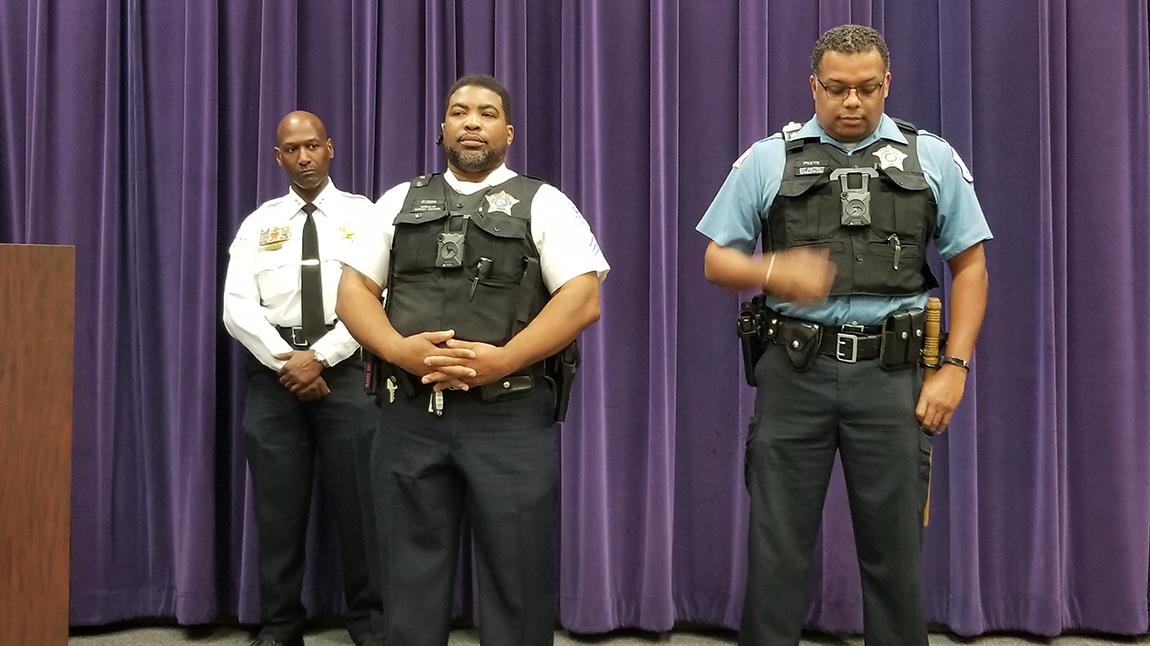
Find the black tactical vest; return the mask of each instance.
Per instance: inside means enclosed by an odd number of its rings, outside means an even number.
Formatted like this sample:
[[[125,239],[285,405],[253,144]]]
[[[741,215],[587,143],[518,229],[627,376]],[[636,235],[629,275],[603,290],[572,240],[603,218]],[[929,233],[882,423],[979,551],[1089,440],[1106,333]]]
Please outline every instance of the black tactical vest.
[[[391,252],[386,307],[391,324],[404,336],[435,330],[455,330],[455,338],[502,346],[538,314],[549,298],[542,279],[538,251],[533,241],[530,226],[532,200],[542,181],[520,175],[498,185],[470,195],[460,195],[451,188],[441,174],[418,177],[411,182],[404,207],[396,217]]]
[[[922,170],[916,147],[917,130],[912,124],[895,119],[907,140],[906,144],[882,138],[848,157],[832,145],[820,143],[817,136],[810,139],[796,139],[786,142],[786,165],[778,194],[770,206],[763,236],[764,251],[806,246],[828,249],[838,271],[830,294],[913,295],[938,286],[926,260],[926,249],[936,230],[937,203]]]

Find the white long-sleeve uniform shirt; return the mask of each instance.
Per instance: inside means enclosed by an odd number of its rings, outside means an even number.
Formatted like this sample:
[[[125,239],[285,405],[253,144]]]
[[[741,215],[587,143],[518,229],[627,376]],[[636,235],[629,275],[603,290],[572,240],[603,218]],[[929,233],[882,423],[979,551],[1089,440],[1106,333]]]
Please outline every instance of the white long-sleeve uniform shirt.
[[[223,321],[230,334],[238,340],[264,365],[278,371],[286,362],[273,356],[294,350],[280,335],[275,326],[292,327],[301,325],[300,277],[303,227],[307,216],[301,209],[305,203],[292,189],[286,195],[267,201],[245,218],[230,248],[230,259],[225,281],[223,304]],[[319,241],[325,322],[336,326],[310,348],[329,364],[334,365],[352,354],[360,347],[342,323],[336,321],[335,308],[337,291],[342,269],[339,258],[346,254],[355,236],[374,216],[372,203],[367,197],[338,190],[330,180],[314,202],[317,209],[314,213]]]

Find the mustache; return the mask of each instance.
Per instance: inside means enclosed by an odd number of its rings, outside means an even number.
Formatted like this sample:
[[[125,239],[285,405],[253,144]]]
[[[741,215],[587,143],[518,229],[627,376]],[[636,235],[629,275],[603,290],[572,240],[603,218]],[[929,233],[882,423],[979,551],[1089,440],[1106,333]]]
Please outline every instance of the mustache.
[[[464,134],[456,139],[456,144],[461,143],[466,140],[474,140],[485,144],[488,143],[487,139],[478,135],[468,135]],[[440,133],[436,138],[434,143],[438,146],[443,144],[445,139],[443,133]]]

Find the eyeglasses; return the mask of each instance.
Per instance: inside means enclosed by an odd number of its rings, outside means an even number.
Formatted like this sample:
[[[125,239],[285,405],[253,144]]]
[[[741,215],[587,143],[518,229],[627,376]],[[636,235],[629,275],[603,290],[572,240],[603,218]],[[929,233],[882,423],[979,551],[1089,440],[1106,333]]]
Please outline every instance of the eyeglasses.
[[[885,81],[875,84],[869,84],[858,86],[849,86],[836,84],[828,85],[824,83],[817,77],[815,77],[817,81],[829,98],[841,101],[845,101],[852,89],[860,99],[868,99],[873,97],[885,86]]]

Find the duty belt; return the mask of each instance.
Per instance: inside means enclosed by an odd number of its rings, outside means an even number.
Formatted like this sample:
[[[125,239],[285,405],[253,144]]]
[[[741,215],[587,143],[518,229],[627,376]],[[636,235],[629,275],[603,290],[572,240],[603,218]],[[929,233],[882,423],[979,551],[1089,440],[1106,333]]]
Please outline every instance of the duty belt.
[[[757,386],[755,372],[757,363],[769,344],[779,346],[790,366],[797,372],[805,372],[814,366],[818,356],[822,355],[846,363],[878,359],[879,368],[889,371],[907,369],[919,364],[925,321],[923,308],[907,308],[894,311],[886,316],[882,325],[845,325],[831,326],[784,316],[766,306],[762,296],[757,296],[741,304],[737,322],[737,331],[740,341],[747,384]]]
[[[854,363],[858,361],[875,359],[880,356],[882,337],[882,326],[876,325],[867,326],[850,324],[838,326],[824,325],[809,321],[787,317],[770,312],[765,323],[764,337],[773,343],[781,345],[792,344],[794,349],[798,349],[798,338],[813,335],[819,335],[818,353],[845,363]],[[795,334],[799,330],[803,330],[805,334]]]
[[[844,326],[824,326],[819,349],[820,354],[832,357],[842,362],[849,363],[854,363],[859,360],[877,359],[880,355],[882,335],[880,326],[842,325]],[[874,330],[868,333],[867,329]]]
[[[276,328],[282,338],[290,344],[293,348],[300,349],[307,349],[309,345],[304,335],[302,326],[298,326],[286,327],[276,326]],[[333,324],[324,326],[325,331],[330,331],[336,326]]]

